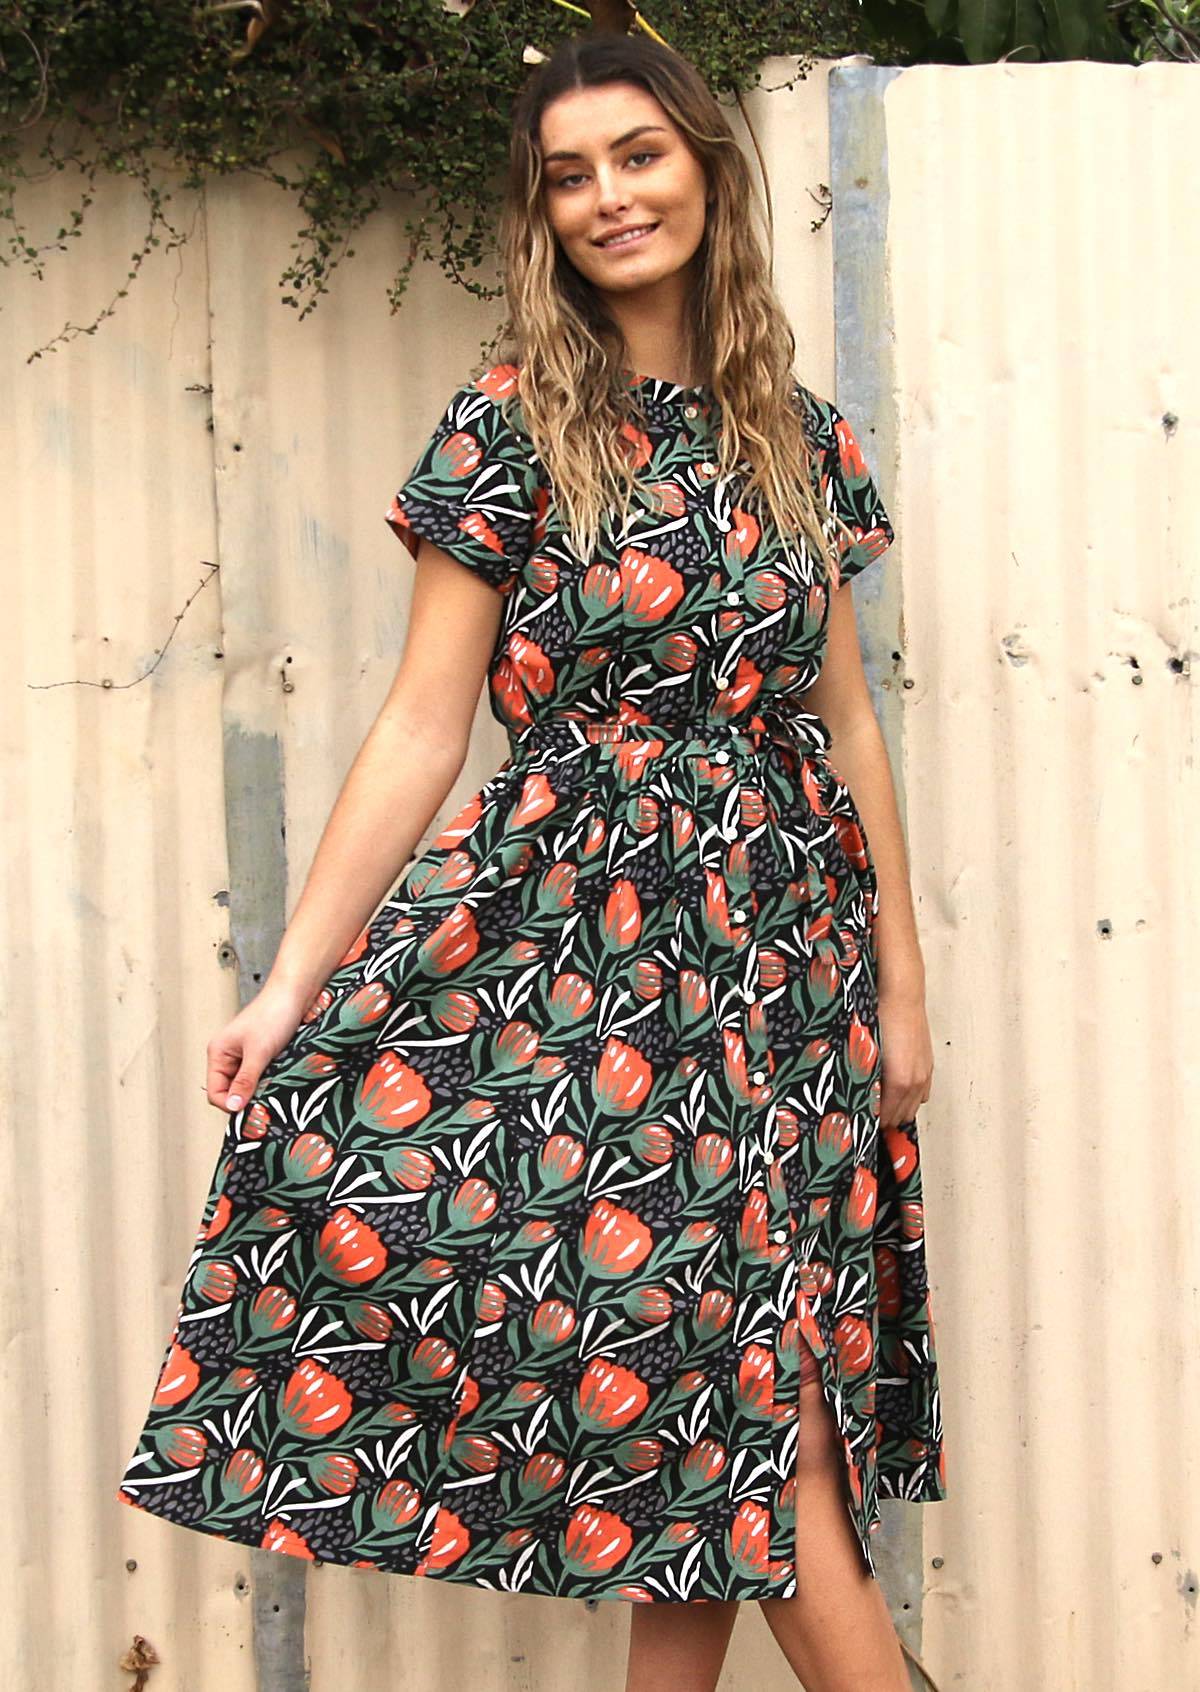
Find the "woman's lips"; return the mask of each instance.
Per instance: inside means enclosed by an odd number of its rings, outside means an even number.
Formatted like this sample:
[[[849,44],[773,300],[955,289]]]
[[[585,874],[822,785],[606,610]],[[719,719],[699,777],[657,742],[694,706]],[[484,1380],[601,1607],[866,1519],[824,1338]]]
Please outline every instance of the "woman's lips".
[[[619,252],[639,246],[655,232],[657,224],[644,227],[640,233],[623,239],[604,241],[597,243],[601,250]]]

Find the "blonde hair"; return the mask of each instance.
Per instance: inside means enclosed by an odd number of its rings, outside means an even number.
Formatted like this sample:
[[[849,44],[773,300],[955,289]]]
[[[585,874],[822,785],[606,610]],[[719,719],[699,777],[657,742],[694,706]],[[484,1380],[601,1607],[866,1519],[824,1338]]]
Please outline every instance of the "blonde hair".
[[[703,165],[711,205],[697,255],[697,286],[691,291],[683,333],[689,368],[711,389],[720,411],[718,475],[749,469],[739,504],[762,517],[762,501],[781,534],[805,533],[827,578],[834,544],[823,531],[831,515],[816,496],[813,458],[792,370],[796,340],[774,289],[764,248],[745,211],[754,201],[749,167],[724,114],[696,68],[670,48],[646,37],[611,33],[567,38],[524,85],[514,105],[508,177],[499,230],[507,305],[505,361],[518,366],[517,395],[524,427],[548,473],[571,545],[585,559],[594,552],[604,514],[615,506],[627,520],[632,499],[662,510],[657,494],[635,478],[628,447],[645,425],[636,389],[620,373],[627,360],[622,333],[596,291],[561,252],[545,207],[540,136],[541,114],[552,101],[570,90],[613,82],[635,82],[655,97]],[[837,513],[834,524],[855,538]]]

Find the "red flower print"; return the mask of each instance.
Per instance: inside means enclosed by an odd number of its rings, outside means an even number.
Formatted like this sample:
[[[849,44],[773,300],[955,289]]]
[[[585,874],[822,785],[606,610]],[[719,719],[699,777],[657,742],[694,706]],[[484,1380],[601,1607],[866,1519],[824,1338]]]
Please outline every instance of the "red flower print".
[[[483,808],[481,796],[477,793],[470,797],[455,816],[434,838],[431,843],[431,848],[437,850],[456,846],[473,832],[483,813]]]
[[[661,501],[663,515],[677,517],[683,515],[686,508],[686,497],[683,490],[678,483],[667,481],[660,481],[649,484],[651,489]]]
[[[662,558],[627,547],[621,554],[621,576],[626,615],[631,622],[643,625],[659,623],[667,617],[683,597],[684,584],[679,572]]]
[[[730,1294],[722,1290],[716,1290],[703,1293],[698,1306],[695,1321],[697,1330],[701,1335],[708,1336],[719,1332],[727,1326],[733,1315],[733,1300]]]
[[[580,1416],[588,1428],[597,1431],[612,1431],[625,1427],[641,1415],[649,1402],[649,1391],[644,1381],[634,1372],[603,1357],[596,1357],[588,1364],[577,1386],[575,1397]]]
[[[769,1254],[767,1222],[768,1206],[767,1196],[763,1188],[755,1188],[746,1195],[740,1220],[738,1234],[740,1251],[747,1259],[764,1260]]]
[[[493,1062],[497,1071],[503,1074],[512,1073],[529,1065],[538,1053],[539,1036],[527,1022],[513,1021],[506,1024],[498,1033],[492,1043]]]
[[[432,1107],[432,1095],[420,1074],[395,1054],[386,1050],[374,1063],[359,1085],[356,1110],[359,1119],[378,1129],[396,1132],[407,1130],[425,1118]]]
[[[424,1383],[445,1379],[454,1372],[458,1365],[458,1354],[453,1347],[440,1336],[430,1335],[420,1340],[409,1352],[410,1365],[415,1376]]]
[[[866,1234],[872,1230],[875,1218],[877,1194],[877,1180],[874,1170],[860,1164],[855,1168],[850,1189],[844,1202],[842,1222],[847,1232],[852,1235]]]
[[[383,1307],[365,1300],[353,1300],[347,1307],[347,1317],[355,1331],[364,1338],[381,1342],[390,1338],[394,1325],[392,1315]]]
[[[470,1546],[470,1534],[458,1516],[443,1506],[439,1506],[429,1551],[416,1565],[413,1572],[417,1575],[425,1575],[438,1572],[448,1567],[461,1558]]]
[[[505,401],[519,394],[518,366],[512,363],[498,363],[476,379],[473,385],[494,401]]]
[[[538,893],[539,906],[544,909],[561,912],[569,910],[574,902],[574,892],[579,873],[576,866],[562,861],[551,866],[542,877]]]
[[[283,1332],[295,1321],[298,1311],[297,1299],[287,1288],[277,1285],[267,1285],[260,1290],[255,1297],[250,1309],[250,1324],[252,1332],[264,1337]]]
[[[641,932],[642,922],[640,903],[633,882],[619,878],[613,884],[605,904],[602,920],[602,930],[606,947],[610,951],[617,952],[627,950],[636,944]]]
[[[607,1572],[623,1560],[631,1548],[633,1536],[630,1527],[615,1513],[588,1505],[581,1505],[573,1513],[561,1538],[560,1553],[564,1561],[579,1573],[594,1575]]]
[[[239,1131],[239,1139],[249,1141],[265,1138],[269,1131],[271,1123],[270,1113],[262,1102],[255,1100],[246,1108]]]
[[[208,1240],[218,1237],[227,1225],[232,1213],[232,1205],[227,1195],[223,1191],[218,1198],[211,1218],[206,1226],[202,1226],[198,1238]]]
[[[304,1132],[297,1136],[290,1144],[285,1154],[284,1165],[287,1174],[291,1179],[301,1182],[315,1181],[329,1170],[334,1160],[334,1148],[324,1136],[314,1132]]]
[[[728,561],[735,560],[745,562],[751,557],[761,538],[761,527],[754,515],[735,505],[730,512],[731,528],[726,534],[724,546],[725,556]]]
[[[276,1519],[269,1524],[262,1537],[260,1544],[262,1549],[278,1552],[315,1562],[315,1555],[304,1538],[280,1520]]]
[[[819,1123],[815,1139],[816,1153],[822,1163],[833,1164],[843,1161],[851,1153],[853,1146],[853,1135],[850,1117],[843,1111],[826,1112]]]
[[[495,1472],[500,1464],[500,1447],[493,1441],[477,1434],[463,1434],[453,1439],[453,1457],[467,1472],[475,1474],[486,1474]]]
[[[594,1203],[583,1229],[581,1250],[583,1261],[593,1274],[612,1279],[621,1278],[630,1274],[644,1262],[652,1249],[652,1237],[649,1229],[638,1215],[602,1199]]]
[[[729,1553],[741,1574],[762,1575],[767,1571],[770,1522],[768,1511],[760,1504],[752,1500],[746,1500],[738,1507],[729,1536]]]
[[[343,1382],[312,1359],[304,1359],[293,1371],[279,1395],[278,1413],[288,1431],[298,1436],[308,1438],[323,1438],[341,1426],[349,1417],[353,1408],[352,1397]]]
[[[761,1419],[771,1416],[774,1406],[774,1354],[772,1350],[756,1343],[752,1343],[743,1350],[738,1373],[738,1404],[745,1414]]]
[[[692,1160],[698,1178],[705,1187],[717,1186],[727,1177],[734,1165],[734,1153],[732,1144],[727,1136],[714,1133],[704,1133],[699,1136],[693,1149]]]
[[[595,1091],[600,1108],[610,1114],[628,1114],[639,1108],[649,1093],[652,1077],[650,1066],[641,1052],[635,1047],[614,1036],[607,1040],[595,1077]]]
[[[726,721],[748,711],[760,690],[762,682],[761,672],[751,659],[743,656],[738,659],[730,685],[716,693],[712,708],[714,716]]]
[[[580,1021],[590,1013],[595,1003],[595,990],[589,982],[575,972],[565,972],[555,977],[549,993],[549,1004],[555,1019],[566,1024]]]
[[[382,1019],[390,1006],[392,998],[390,991],[380,982],[371,982],[356,990],[345,1002],[341,1010],[340,1020],[343,1026],[350,1028],[360,1028],[370,1026]]]
[[[901,1229],[904,1239],[912,1241],[922,1240],[924,1232],[923,1202],[918,1200],[904,1200],[900,1206]]]
[[[436,1169],[433,1159],[424,1151],[413,1146],[402,1145],[389,1153],[386,1160],[387,1175],[400,1187],[409,1192],[426,1191],[432,1184]]]
[[[420,946],[417,955],[422,967],[434,976],[447,976],[461,971],[477,954],[479,947],[479,933],[474,916],[466,905],[458,903]]]
[[[811,996],[818,1007],[828,1004],[836,998],[840,990],[841,975],[839,965],[835,959],[818,955],[810,959],[807,971],[807,982]]]
[[[226,1304],[232,1299],[238,1283],[238,1274],[234,1264],[217,1260],[210,1260],[198,1264],[192,1278],[192,1287],[198,1297],[211,1304],[218,1305]]]
[[[643,468],[653,456],[651,444],[645,432],[626,419],[620,424],[619,434],[627,446],[625,457],[632,470]]]
[[[546,1351],[566,1342],[575,1331],[577,1320],[574,1307],[557,1298],[540,1303],[531,1316],[529,1324],[531,1338],[536,1349],[540,1351]]]
[[[681,1470],[684,1487],[697,1487],[706,1485],[717,1479],[727,1465],[727,1450],[716,1439],[703,1438],[689,1449],[682,1462]]]
[[[523,1496],[545,1496],[560,1485],[566,1473],[566,1464],[562,1457],[552,1452],[538,1452],[529,1458],[521,1471],[518,1484]]]
[[[201,1463],[208,1446],[208,1439],[203,1430],[192,1425],[177,1424],[163,1431],[158,1440],[159,1449],[167,1462],[178,1468],[189,1468]]]
[[[449,1220],[454,1228],[471,1229],[483,1226],[495,1212],[500,1198],[494,1187],[477,1177],[468,1177],[462,1181],[449,1202],[448,1209]]]
[[[848,1055],[850,1066],[858,1078],[868,1078],[874,1073],[879,1057],[879,1047],[867,1026],[856,1017],[851,1022],[848,1040]]]
[[[331,1496],[346,1496],[353,1492],[359,1476],[359,1465],[352,1456],[342,1451],[317,1454],[310,1462],[310,1471],[314,1484],[323,1492]]]
[[[557,808],[557,799],[553,789],[542,772],[533,772],[523,782],[520,796],[509,815],[509,824],[512,829],[524,827],[552,813]]]
[[[634,1289],[626,1298],[625,1305],[631,1319],[650,1325],[667,1321],[672,1314],[673,1304],[670,1292],[661,1285]]]
[[[866,870],[868,863],[864,839],[859,824],[852,819],[844,816],[836,816],[834,820],[834,827],[840,846],[847,859],[855,868]]]
[[[496,1281],[486,1281],[481,1285],[477,1300],[477,1315],[480,1322],[486,1325],[501,1321],[507,1308],[508,1296],[506,1290]]]
[[[374,1229],[348,1207],[339,1206],[321,1231],[318,1244],[317,1259],[324,1272],[331,1278],[344,1285],[360,1285],[377,1277],[387,1265],[387,1253],[381,1239]]]
[[[897,1181],[902,1184],[909,1179],[917,1166],[917,1156],[915,1144],[909,1135],[900,1126],[890,1125],[882,1129],[886,1149]]]
[[[586,1149],[583,1143],[572,1135],[560,1133],[551,1136],[543,1146],[539,1160],[542,1176],[548,1186],[555,1188],[565,1187],[577,1179],[583,1169],[586,1159]]]
[[[643,1162],[653,1165],[669,1163],[674,1155],[674,1143],[670,1128],[664,1123],[647,1123],[633,1129],[630,1140],[631,1154]]]
[[[200,1374],[197,1364],[189,1351],[177,1341],[173,1341],[170,1351],[162,1367],[153,1401],[154,1405],[168,1407],[181,1403],[190,1395],[199,1382]]]
[[[870,1325],[860,1317],[848,1314],[840,1318],[834,1328],[833,1338],[843,1373],[852,1377],[862,1374],[870,1367],[873,1354],[873,1343]]]
[[[681,1017],[688,1022],[695,1021],[707,1012],[710,1000],[707,982],[704,976],[699,972],[690,968],[685,968],[679,971],[678,984],[678,993],[681,1010]]]
[[[623,1440],[615,1452],[615,1460],[620,1468],[631,1473],[650,1473],[662,1467],[663,1447],[660,1440],[639,1436]]]
[[[379,1490],[372,1501],[371,1512],[374,1525],[384,1532],[392,1531],[406,1525],[417,1517],[422,1506],[422,1497],[418,1489],[402,1477],[387,1481]]]
[[[305,1011],[301,1020],[306,1024],[316,1020],[323,1015],[334,1001],[334,995],[331,989],[324,986],[310,1002]]]
[[[240,1499],[252,1496],[262,1484],[266,1473],[265,1463],[260,1455],[250,1448],[242,1447],[233,1452],[226,1461],[222,1470],[221,1481],[222,1495],[228,1499]]]

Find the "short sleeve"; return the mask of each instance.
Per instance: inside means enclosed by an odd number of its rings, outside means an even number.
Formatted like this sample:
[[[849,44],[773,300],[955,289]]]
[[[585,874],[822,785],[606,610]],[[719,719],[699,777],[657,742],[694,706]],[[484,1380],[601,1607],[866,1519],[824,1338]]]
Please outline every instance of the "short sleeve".
[[[387,523],[416,559],[419,536],[442,548],[505,595],[532,551],[534,526],[539,510],[538,485],[533,448],[507,420],[498,396],[510,385],[514,367],[500,366],[457,390],[384,515]]]
[[[879,557],[894,540],[893,527],[859,444],[849,423],[832,403],[824,402],[827,430],[821,474],[821,483],[827,508],[837,512],[856,538],[852,543],[839,529],[835,534],[841,581],[849,579]]]

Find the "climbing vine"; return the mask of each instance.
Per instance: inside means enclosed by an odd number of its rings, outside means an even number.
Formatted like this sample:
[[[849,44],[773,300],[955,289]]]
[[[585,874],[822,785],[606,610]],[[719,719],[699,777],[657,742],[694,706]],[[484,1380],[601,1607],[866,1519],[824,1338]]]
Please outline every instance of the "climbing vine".
[[[69,325],[34,357],[111,316],[154,249],[180,246],[190,233],[171,219],[172,194],[237,172],[264,178],[295,198],[300,218],[292,259],[278,280],[282,303],[306,315],[314,309],[366,220],[397,191],[405,194],[404,251],[387,296],[396,310],[417,260],[429,259],[470,292],[488,300],[500,291],[485,278],[514,97],[538,57],[591,22],[585,9],[563,0],[162,0],[3,0],[0,4],[0,264],[28,266],[36,278],[79,237],[101,173],[127,176],[141,185],[147,206],[144,238],[111,300],[88,326]],[[1039,0],[1014,0],[1007,36],[995,30],[1009,0],[909,0],[649,0],[647,15],[628,14],[692,60],[720,98],[728,102],[757,87],[792,87],[819,58],[866,52],[882,64],[967,57],[973,17],[990,20],[975,44],[1023,56],[1017,23],[1039,35],[1033,56],[1139,57],[1191,55],[1200,0],[1135,0],[1107,9],[1100,0],[1045,0],[1048,33]],[[79,185],[74,206],[59,228],[37,229],[38,182],[63,173]],[[763,61],[781,56],[795,61],[789,77],[764,85]]]

